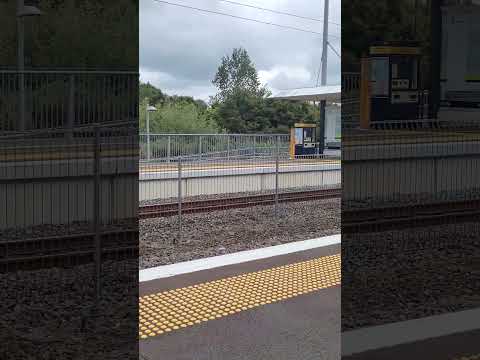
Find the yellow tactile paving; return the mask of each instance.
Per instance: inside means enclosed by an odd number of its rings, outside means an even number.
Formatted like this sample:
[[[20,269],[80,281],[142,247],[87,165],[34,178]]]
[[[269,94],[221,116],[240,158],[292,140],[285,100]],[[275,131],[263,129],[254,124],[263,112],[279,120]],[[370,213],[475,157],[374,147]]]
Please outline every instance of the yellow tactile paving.
[[[18,162],[21,161],[43,161],[64,160],[87,159],[93,158],[95,155],[94,151],[74,151],[70,152],[60,148],[54,151],[39,149],[37,153],[22,152],[4,153],[0,154],[0,161]],[[138,156],[138,150],[134,149],[122,149],[109,150],[101,150],[101,157],[134,157]]]
[[[223,164],[225,163],[208,164],[197,166],[184,165],[181,170],[185,171],[221,170],[228,169],[239,169],[262,168],[268,168],[275,167],[275,163],[273,161],[272,163],[248,164]],[[340,160],[322,160],[318,161],[312,161],[308,162],[302,161],[293,161],[289,163],[280,163],[280,168],[287,167],[293,167],[303,165],[307,166],[326,165],[337,165],[341,164]],[[157,166],[153,165],[147,165],[145,166],[141,166],[141,172],[162,172],[177,171],[177,165],[161,165]]]
[[[141,339],[156,336],[203,322],[223,317],[264,305],[276,302],[340,284],[341,280],[341,254],[337,254],[306,261],[241,275],[140,297],[139,313],[139,335]]]

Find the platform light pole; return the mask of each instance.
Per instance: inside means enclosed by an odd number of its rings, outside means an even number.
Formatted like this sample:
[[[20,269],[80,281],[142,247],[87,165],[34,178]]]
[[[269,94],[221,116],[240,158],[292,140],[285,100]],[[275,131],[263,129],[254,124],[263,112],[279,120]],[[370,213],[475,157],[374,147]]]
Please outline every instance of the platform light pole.
[[[17,11],[16,15],[17,19],[17,67],[19,75],[19,120],[18,129],[23,132],[26,128],[25,119],[25,88],[24,69],[25,65],[24,50],[25,35],[24,24],[24,18],[30,16],[39,16],[43,14],[39,9],[34,6],[24,6],[24,0],[17,0]]]
[[[324,0],[324,6],[323,29],[322,49],[321,70],[321,86],[325,86],[327,82],[327,73],[328,51],[328,33],[329,11],[329,0]],[[326,115],[326,100],[321,100],[319,109],[320,111],[319,141],[319,154],[323,154],[325,149],[325,137]]]
[[[158,111],[157,110],[154,106],[148,105],[147,105],[146,112],[146,124],[147,144],[147,159],[149,162],[151,158],[150,141],[150,121],[149,116],[150,112]]]

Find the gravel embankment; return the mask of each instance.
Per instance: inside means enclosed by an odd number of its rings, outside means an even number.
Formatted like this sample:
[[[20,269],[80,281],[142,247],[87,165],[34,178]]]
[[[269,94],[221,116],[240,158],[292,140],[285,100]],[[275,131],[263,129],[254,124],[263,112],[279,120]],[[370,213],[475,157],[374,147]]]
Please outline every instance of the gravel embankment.
[[[141,220],[139,225],[140,233],[140,265],[141,269],[240,251],[276,245],[340,233],[340,199],[323,200],[294,203],[284,203],[279,205],[279,216],[275,217],[273,206],[263,206],[241,209],[235,209],[198,214],[191,214],[183,216],[182,233],[182,238],[176,245],[172,242],[178,238],[178,218],[174,217]]]
[[[480,307],[480,224],[467,224],[435,226],[402,231],[392,231],[370,234],[346,235],[342,237],[342,331],[363,327],[372,326]]]
[[[94,265],[83,265],[68,269],[52,269],[4,274],[0,274],[0,350],[0,359],[5,360],[100,359],[133,359],[136,352],[135,340],[138,335],[138,270],[137,260],[104,263],[102,275],[103,296],[98,312],[92,311],[94,284]]]

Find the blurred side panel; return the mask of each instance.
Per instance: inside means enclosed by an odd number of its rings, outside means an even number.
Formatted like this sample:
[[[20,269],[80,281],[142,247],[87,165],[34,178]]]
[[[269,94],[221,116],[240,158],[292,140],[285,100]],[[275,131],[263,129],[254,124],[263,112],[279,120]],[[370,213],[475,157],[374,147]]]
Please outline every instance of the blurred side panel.
[[[342,359],[473,359],[480,356],[480,346],[473,339],[479,335],[479,323],[471,320],[480,316],[479,282],[480,236],[480,132],[479,89],[480,59],[478,51],[480,7],[475,1],[404,0],[400,1],[346,1],[342,2],[342,238]],[[360,78],[354,90],[350,84],[355,77]]]
[[[138,48],[138,5],[136,1],[29,1],[0,2],[0,143],[0,293],[0,359],[138,359]]]

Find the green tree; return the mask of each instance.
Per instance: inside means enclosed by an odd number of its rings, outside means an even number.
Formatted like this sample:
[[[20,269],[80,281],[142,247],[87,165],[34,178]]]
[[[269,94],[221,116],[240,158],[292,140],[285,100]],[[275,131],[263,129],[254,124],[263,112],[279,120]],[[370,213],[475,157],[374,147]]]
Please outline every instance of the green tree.
[[[107,0],[103,1],[81,0],[40,0],[35,2],[44,15],[37,17],[25,18],[25,49],[26,67],[95,68],[107,68],[111,70],[138,69],[138,0]],[[16,2],[12,1],[0,2],[0,22],[6,30],[0,33],[0,56],[3,66],[16,66]],[[105,51],[105,44],[108,44],[108,51]]]
[[[342,71],[359,71],[358,65],[361,56],[368,53],[369,48],[374,42],[383,41],[414,40],[419,41],[426,53],[429,47],[429,22],[430,22],[428,5],[429,1],[421,0],[400,0],[396,1],[386,0],[350,0],[342,2],[342,17],[349,20],[342,23]]]
[[[163,104],[166,99],[166,96],[162,91],[158,89],[154,86],[149,83],[140,83],[139,88],[139,97],[140,101],[147,99],[150,104]]]
[[[245,94],[252,94],[258,96],[264,96],[266,92],[265,88],[261,87],[257,71],[246,50],[242,48],[235,48],[230,56],[224,56],[212,82],[219,90],[213,101],[217,102],[221,102],[231,95],[237,96],[237,92]]]
[[[232,133],[256,133],[260,132],[271,133],[287,133],[295,122],[315,123],[319,116],[318,109],[309,103],[284,100],[269,99],[264,97],[256,96],[247,92],[236,91],[238,92],[228,96],[223,102],[215,104],[215,119],[219,127],[223,128]]]
[[[216,113],[216,121],[219,127],[226,129],[229,133],[253,133],[263,131],[269,127],[269,122],[262,112],[264,99],[246,91],[241,91],[239,90],[229,95],[221,102],[220,102],[215,105]]]
[[[147,105],[154,105],[158,110],[150,113],[150,133],[216,133],[220,130],[215,120],[215,113],[214,109],[208,107],[206,103],[201,100],[197,100],[186,96],[169,96],[150,84],[140,84],[139,98],[139,124],[140,132],[146,132],[146,109]]]
[[[298,102],[269,99],[267,90],[259,83],[257,71],[245,49],[234,49],[232,55],[223,58],[213,81],[219,91],[215,97],[212,105],[213,117],[220,128],[232,133],[288,132],[290,127],[296,122],[315,122],[318,117],[318,112],[315,107],[305,102]]]

